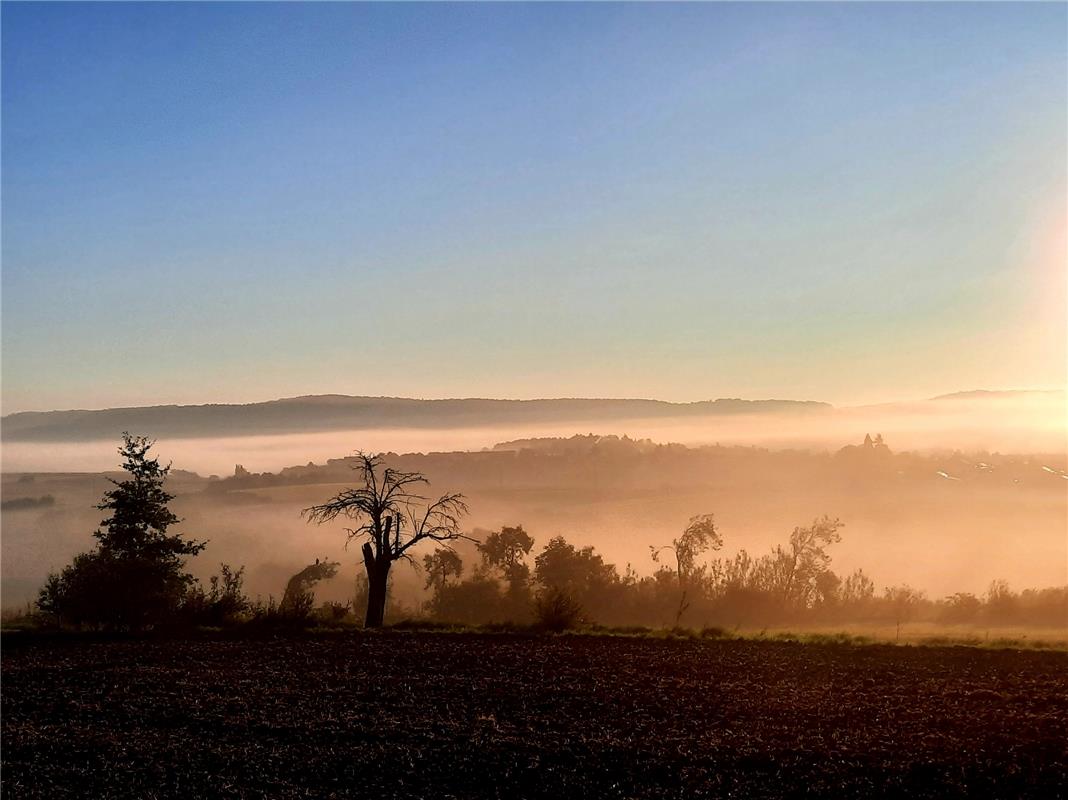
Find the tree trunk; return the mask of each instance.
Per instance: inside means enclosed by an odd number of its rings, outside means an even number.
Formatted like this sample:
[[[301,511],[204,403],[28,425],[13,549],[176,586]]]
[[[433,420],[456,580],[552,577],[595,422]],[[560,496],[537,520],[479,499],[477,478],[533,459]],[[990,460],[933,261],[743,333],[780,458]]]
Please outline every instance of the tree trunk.
[[[370,543],[365,543],[363,547],[363,553],[368,582],[368,595],[365,622],[365,628],[374,628],[381,627],[383,623],[388,585],[388,576],[391,564],[388,558],[376,558]]]

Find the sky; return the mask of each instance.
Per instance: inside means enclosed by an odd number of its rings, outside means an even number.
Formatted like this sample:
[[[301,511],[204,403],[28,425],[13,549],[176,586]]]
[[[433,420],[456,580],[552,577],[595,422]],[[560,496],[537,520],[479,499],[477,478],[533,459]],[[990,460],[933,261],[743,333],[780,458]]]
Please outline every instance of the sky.
[[[319,393],[429,397],[648,397],[681,401],[723,397],[818,399],[842,405],[915,398],[975,388],[1059,388],[1065,386],[1068,103],[1068,7],[1064,4],[484,4],[2,4],[2,412],[170,403],[243,402]]]

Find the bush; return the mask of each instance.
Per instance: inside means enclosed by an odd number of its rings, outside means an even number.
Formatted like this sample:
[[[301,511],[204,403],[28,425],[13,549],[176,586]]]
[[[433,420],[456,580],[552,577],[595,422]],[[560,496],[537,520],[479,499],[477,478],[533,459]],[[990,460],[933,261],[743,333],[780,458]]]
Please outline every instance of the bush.
[[[191,582],[188,576],[175,572],[169,565],[150,558],[116,557],[104,550],[77,555],[71,564],[58,573],[50,575],[38,598],[38,606],[42,612],[56,619],[76,626],[105,627],[127,630],[140,630],[158,625],[174,618],[182,606]]]
[[[483,575],[477,575],[467,581],[439,587],[432,598],[426,605],[426,610],[434,620],[469,625],[476,625],[502,621],[510,616],[505,596],[501,592],[498,583],[493,579]]]
[[[700,637],[706,639],[716,639],[731,638],[731,634],[724,628],[716,626],[705,626],[700,632]]]
[[[49,494],[38,498],[30,497],[17,498],[0,502],[0,509],[7,511],[29,510],[33,509],[50,507],[55,505],[55,499],[53,495]]]
[[[534,612],[535,626],[543,630],[554,632],[577,629],[584,620],[584,611],[580,603],[570,595],[559,589],[552,588],[542,592],[535,600]]]
[[[314,594],[310,591],[303,591],[283,598],[283,602],[278,606],[276,621],[284,625],[292,625],[298,627],[306,627],[313,624]]]
[[[318,615],[322,623],[328,625],[338,625],[349,615],[350,607],[348,603],[332,602],[327,601],[323,603],[319,608]]]
[[[198,585],[188,592],[182,606],[182,617],[184,622],[195,625],[220,626],[231,624],[237,621],[250,610],[251,605],[243,590],[244,567],[235,570],[227,564],[221,564],[221,575],[212,577],[210,581],[210,589],[207,593]]]
[[[275,601],[274,597],[269,597],[266,603],[259,601],[252,606],[248,624],[252,629],[295,628],[306,628],[311,627],[317,622],[313,613],[313,598],[310,594],[298,598],[284,607]]]

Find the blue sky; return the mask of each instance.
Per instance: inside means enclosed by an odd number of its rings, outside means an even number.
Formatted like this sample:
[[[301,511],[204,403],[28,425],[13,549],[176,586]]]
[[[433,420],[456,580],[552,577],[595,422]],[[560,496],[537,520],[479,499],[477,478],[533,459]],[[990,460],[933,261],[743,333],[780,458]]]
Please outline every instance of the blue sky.
[[[1065,374],[1065,218],[1068,57],[1065,4],[822,5],[2,4],[3,411],[174,402],[239,402],[318,392],[434,397],[642,396],[686,401],[721,396],[812,398],[847,403],[922,396],[960,389],[1063,386]]]

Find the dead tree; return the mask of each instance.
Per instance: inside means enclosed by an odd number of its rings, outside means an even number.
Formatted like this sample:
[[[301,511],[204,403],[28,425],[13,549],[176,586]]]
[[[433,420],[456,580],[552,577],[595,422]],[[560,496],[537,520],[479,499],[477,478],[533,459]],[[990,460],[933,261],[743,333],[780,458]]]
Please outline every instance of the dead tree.
[[[301,512],[308,520],[321,524],[342,517],[353,521],[356,527],[346,528],[349,542],[363,538],[362,553],[368,581],[368,596],[365,627],[379,627],[383,623],[390,569],[395,561],[403,559],[413,563],[409,550],[422,541],[448,542],[467,537],[460,532],[460,519],[468,510],[462,494],[447,493],[432,501],[416,492],[417,487],[430,483],[421,473],[401,471],[385,466],[381,455],[369,455],[359,451],[355,468],[364,486],[344,490],[326,503],[305,509]]]

